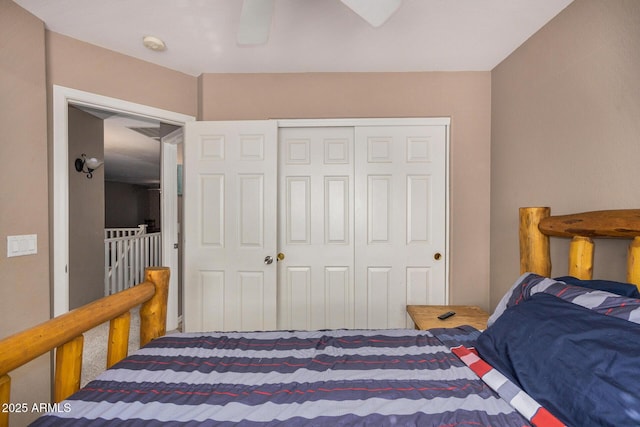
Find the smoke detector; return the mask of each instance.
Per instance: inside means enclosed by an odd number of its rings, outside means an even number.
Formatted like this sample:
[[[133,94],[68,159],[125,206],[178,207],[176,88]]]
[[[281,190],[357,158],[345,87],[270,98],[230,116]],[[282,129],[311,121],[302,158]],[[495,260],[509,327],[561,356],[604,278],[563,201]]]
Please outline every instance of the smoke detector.
[[[166,48],[164,41],[157,37],[148,35],[143,38],[143,42],[144,46],[151,50],[156,51],[164,51]]]

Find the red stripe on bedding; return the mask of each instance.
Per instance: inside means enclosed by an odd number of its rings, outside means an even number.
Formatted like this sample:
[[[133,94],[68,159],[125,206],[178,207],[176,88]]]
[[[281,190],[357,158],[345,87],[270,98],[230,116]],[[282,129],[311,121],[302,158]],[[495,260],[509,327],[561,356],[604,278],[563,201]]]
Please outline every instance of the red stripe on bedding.
[[[493,369],[492,367],[482,360],[478,360],[477,362],[473,363],[469,366],[478,376],[482,378],[483,376]]]
[[[482,378],[485,374],[493,369],[490,365],[483,360],[479,358],[476,352],[463,346],[459,346],[450,350],[470,367],[472,371]]]
[[[564,427],[565,425],[549,412],[545,408],[541,407],[532,418],[531,421],[536,427]]]
[[[481,359],[475,349],[469,349],[461,345],[450,349],[457,356],[475,373],[481,378],[489,372],[495,369],[485,361]],[[565,425],[537,402],[529,397],[538,408],[530,421],[537,427],[564,427]],[[524,416],[527,409],[516,403],[516,399],[512,399],[509,403]],[[504,382],[510,382],[507,378],[502,375],[499,371],[495,371],[500,377],[504,377]],[[499,390],[495,388],[489,382],[487,385],[499,394]],[[527,394],[514,384],[510,383],[515,387],[521,390],[521,393]]]

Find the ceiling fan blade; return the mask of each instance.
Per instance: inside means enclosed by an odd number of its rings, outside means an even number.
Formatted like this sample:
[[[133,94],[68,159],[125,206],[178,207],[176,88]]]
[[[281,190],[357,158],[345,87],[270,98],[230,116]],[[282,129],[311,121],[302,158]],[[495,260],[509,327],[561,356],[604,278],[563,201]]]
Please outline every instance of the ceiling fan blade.
[[[240,45],[256,45],[266,43],[269,37],[271,22],[274,6],[274,0],[243,0],[243,3],[237,35],[237,43]]]
[[[374,27],[378,27],[385,23],[401,5],[402,0],[340,0],[346,5],[367,22]]]

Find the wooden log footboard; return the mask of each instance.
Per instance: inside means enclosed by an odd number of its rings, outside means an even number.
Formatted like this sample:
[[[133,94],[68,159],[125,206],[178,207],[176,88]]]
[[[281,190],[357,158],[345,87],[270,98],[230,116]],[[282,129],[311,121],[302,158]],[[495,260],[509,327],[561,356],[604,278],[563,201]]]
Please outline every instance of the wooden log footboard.
[[[150,341],[165,334],[166,330],[166,311],[170,270],[165,267],[151,267],[146,269],[144,282],[126,290],[95,301],[22,332],[17,333],[0,341],[0,404],[10,404],[10,380],[9,372],[56,348],[55,358],[54,389],[53,402],[60,402],[79,389],[83,346],[83,333],[105,322],[110,321],[109,339],[107,349],[107,368],[127,356],[129,334],[130,310],[141,304],[140,313],[140,346],[146,345]],[[8,413],[0,413],[0,427],[8,426]]]
[[[571,238],[569,250],[569,275],[582,279],[591,279],[593,271],[594,242],[593,238],[631,239],[627,259],[627,282],[634,284],[640,289],[640,209],[608,210],[587,212],[568,215],[551,216],[549,207],[527,207],[519,209],[520,223],[520,273],[531,272],[549,277],[551,273],[551,267],[549,243],[550,236]]]

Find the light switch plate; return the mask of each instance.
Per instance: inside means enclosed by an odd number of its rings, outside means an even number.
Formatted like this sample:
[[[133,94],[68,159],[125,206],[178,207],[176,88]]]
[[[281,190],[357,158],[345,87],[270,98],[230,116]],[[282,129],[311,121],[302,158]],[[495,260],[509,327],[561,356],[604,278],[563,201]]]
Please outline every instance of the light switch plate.
[[[27,235],[7,236],[7,257],[11,257],[35,254],[37,254],[37,235],[35,234]]]

